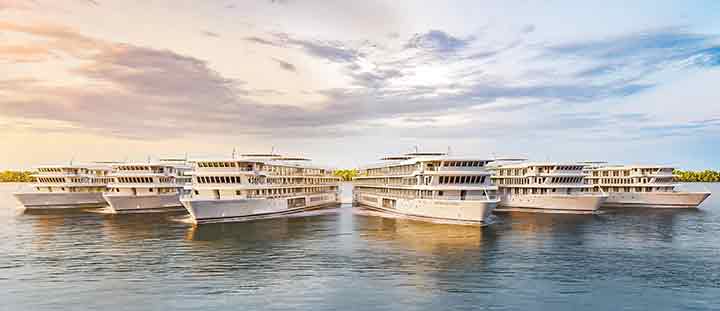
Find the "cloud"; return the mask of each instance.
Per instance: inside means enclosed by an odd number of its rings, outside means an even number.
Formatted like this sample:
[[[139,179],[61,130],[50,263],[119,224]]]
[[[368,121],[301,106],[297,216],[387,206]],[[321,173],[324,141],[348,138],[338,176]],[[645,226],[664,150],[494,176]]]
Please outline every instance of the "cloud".
[[[315,40],[302,39],[294,37],[284,33],[275,33],[270,35],[269,39],[262,38],[254,36],[248,37],[243,40],[257,44],[278,47],[288,47],[300,49],[309,55],[318,58],[333,62],[352,62],[357,60],[362,54],[355,49],[351,48],[339,41]]]
[[[200,33],[206,36],[216,38],[220,37],[220,35],[216,33],[211,31],[204,30]]]
[[[296,66],[292,64],[282,60],[276,58],[272,58],[274,61],[278,63],[280,67],[284,70],[293,72],[297,72],[297,70]]]
[[[718,36],[690,33],[680,28],[666,28],[620,36],[611,37],[602,39],[560,44],[547,47],[545,56],[553,58],[560,57],[572,57],[591,62],[592,66],[576,72],[578,77],[596,77],[619,73],[625,76],[645,76],[668,68],[679,67],[705,66],[711,67],[720,65],[720,45]]]
[[[277,46],[282,46],[282,44],[278,43],[272,41],[257,37],[246,37],[248,38],[244,38],[244,40],[253,43],[265,45],[274,46],[279,47]]]
[[[510,63],[512,69],[533,66],[543,73],[551,72],[552,66],[540,61],[551,54],[562,60],[575,57],[604,58],[602,52],[588,51],[586,45],[601,45],[607,50],[626,50],[609,43],[576,43],[539,50],[543,57],[527,58],[531,63],[524,63],[505,52],[517,45],[502,43],[479,48],[469,45],[475,38],[459,39],[436,30],[400,42],[414,42],[411,49],[447,56],[418,60],[404,55],[408,44],[401,44],[400,52],[367,44],[362,50],[347,42],[307,39],[285,34],[271,34],[244,38],[247,42],[278,48],[293,49],[323,60],[339,64],[343,75],[349,78],[349,85],[315,92],[323,101],[310,107],[281,102],[265,103],[261,98],[284,94],[282,89],[251,89],[245,81],[228,78],[212,69],[206,61],[171,51],[91,38],[59,26],[0,23],[0,31],[25,33],[42,39],[19,47],[0,44],[0,59],[15,61],[31,61],[51,58],[57,54],[68,55],[76,60],[67,72],[83,83],[57,86],[29,78],[0,80],[0,93],[7,99],[0,103],[0,116],[25,120],[52,120],[71,125],[60,130],[92,131],[106,135],[147,139],[177,137],[188,131],[195,133],[222,133],[230,135],[267,135],[293,137],[333,137],[369,134],[398,129],[397,134],[412,137],[471,137],[482,134],[506,137],[525,132],[561,131],[570,128],[593,130],[623,128],[618,124],[649,123],[647,115],[634,113],[620,114],[603,111],[577,112],[591,103],[630,96],[650,90],[660,82],[621,77],[613,78],[615,65],[623,62],[623,58],[593,62],[595,67],[588,69],[580,68],[523,79],[523,69],[513,72],[501,71],[485,60],[493,58]],[[705,64],[717,61],[712,45],[700,44],[686,51],[687,58]],[[279,58],[272,58],[282,70],[298,72],[296,66]],[[559,115],[553,111],[568,111]]]
[[[408,41],[405,46],[407,48],[413,48],[440,54],[444,54],[456,52],[468,46],[474,39],[474,38],[461,39],[450,35],[440,30],[431,30],[422,34],[417,34]]]
[[[536,30],[536,26],[534,25],[525,25],[521,30],[522,33],[531,33],[535,31]]]

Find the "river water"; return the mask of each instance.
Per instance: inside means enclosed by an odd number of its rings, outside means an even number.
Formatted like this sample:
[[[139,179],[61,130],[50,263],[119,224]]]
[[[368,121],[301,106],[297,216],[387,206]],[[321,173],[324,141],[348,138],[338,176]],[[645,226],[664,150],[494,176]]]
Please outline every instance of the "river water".
[[[57,214],[20,214],[11,193],[18,185],[0,184],[0,310],[72,310],[83,309],[120,310],[289,310],[619,310],[720,310],[720,184],[684,184],[684,189],[709,189],[715,194],[697,210],[664,210],[632,209],[608,212],[599,215],[497,214],[494,224],[484,227],[436,224],[382,217],[344,204],[339,208],[313,212],[296,217],[242,223],[193,226],[176,220],[179,215],[113,215],[81,212]]]

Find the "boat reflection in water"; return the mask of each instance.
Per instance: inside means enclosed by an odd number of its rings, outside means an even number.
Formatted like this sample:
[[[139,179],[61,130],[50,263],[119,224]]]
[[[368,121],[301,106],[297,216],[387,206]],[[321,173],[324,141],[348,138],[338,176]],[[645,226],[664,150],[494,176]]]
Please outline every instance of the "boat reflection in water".
[[[369,240],[380,241],[390,241],[401,244],[404,248],[424,253],[433,253],[437,251],[447,252],[449,250],[462,249],[466,250],[481,249],[484,243],[482,226],[476,225],[460,225],[452,223],[436,223],[410,219],[402,217],[389,217],[380,212],[359,208],[356,215],[365,219],[361,221],[356,220],[356,225],[362,227],[359,234]]]
[[[368,252],[363,261],[353,268],[363,271],[366,276],[381,281],[390,280],[399,282],[398,286],[408,286],[425,293],[423,299],[429,299],[435,294],[447,293],[465,289],[458,288],[456,283],[461,280],[473,283],[472,291],[481,294],[485,292],[489,293],[500,285],[486,273],[491,267],[499,265],[497,254],[500,250],[496,247],[497,236],[491,226],[446,224],[415,220],[401,217],[392,218],[377,212],[361,208],[355,208],[354,226],[359,238],[369,244],[364,248]]]
[[[259,241],[270,242],[276,240],[280,240],[302,238],[305,234],[317,231],[323,231],[323,228],[330,229],[336,218],[339,208],[333,207],[326,208],[305,212],[289,216],[285,216],[272,218],[228,223],[213,223],[200,226],[193,225],[188,228],[185,240],[200,241],[233,240],[238,241]]]

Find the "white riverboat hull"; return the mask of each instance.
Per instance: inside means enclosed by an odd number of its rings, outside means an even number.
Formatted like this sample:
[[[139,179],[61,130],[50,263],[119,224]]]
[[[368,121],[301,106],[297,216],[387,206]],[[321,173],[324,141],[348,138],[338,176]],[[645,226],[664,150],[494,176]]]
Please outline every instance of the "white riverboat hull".
[[[513,211],[522,210],[542,212],[588,213],[593,213],[597,211],[607,199],[609,196],[600,194],[596,195],[590,195],[586,194],[580,195],[561,195],[544,194],[540,195],[514,195],[502,196],[497,211]]]
[[[157,212],[185,210],[180,201],[180,198],[178,194],[137,195],[125,195],[109,193],[102,195],[113,213]]]
[[[230,222],[234,222],[268,218],[276,217],[339,204],[339,195],[335,193],[326,193],[304,196],[297,196],[285,198],[259,198],[237,199],[214,199],[192,198],[180,198],[182,204],[191,216],[193,222],[197,224]],[[289,206],[288,199],[300,199],[305,198],[305,203],[301,206]]]
[[[31,210],[52,209],[68,209],[91,208],[100,208],[108,206],[104,200],[101,192],[21,192],[13,194],[18,201],[27,209]]]
[[[392,214],[403,216],[414,219],[435,222],[454,222],[471,223],[483,225],[487,224],[489,217],[496,206],[499,200],[446,200],[424,199],[410,199],[387,197],[369,194],[359,194],[355,196],[355,202],[365,207],[376,210]]]
[[[620,193],[616,192],[612,192],[602,207],[614,208],[637,207],[664,208],[696,208],[712,194],[708,192],[626,192]]]

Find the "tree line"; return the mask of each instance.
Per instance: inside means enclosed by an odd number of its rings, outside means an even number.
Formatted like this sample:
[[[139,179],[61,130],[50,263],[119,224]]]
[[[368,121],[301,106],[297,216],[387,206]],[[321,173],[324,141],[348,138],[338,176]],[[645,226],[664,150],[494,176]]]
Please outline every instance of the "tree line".
[[[352,181],[353,177],[354,177],[358,176],[359,172],[355,169],[343,169],[339,170],[335,170],[333,173],[334,176],[341,177],[343,181]]]
[[[697,171],[688,171],[676,170],[673,172],[675,176],[675,180],[679,182],[720,182],[720,172],[715,171],[711,170]]]
[[[31,182],[35,179],[31,176],[32,172],[24,171],[2,171],[4,172],[0,172],[0,182]]]

